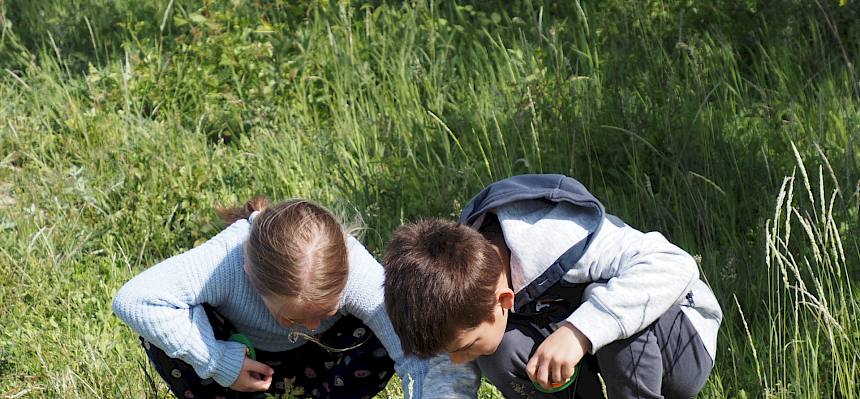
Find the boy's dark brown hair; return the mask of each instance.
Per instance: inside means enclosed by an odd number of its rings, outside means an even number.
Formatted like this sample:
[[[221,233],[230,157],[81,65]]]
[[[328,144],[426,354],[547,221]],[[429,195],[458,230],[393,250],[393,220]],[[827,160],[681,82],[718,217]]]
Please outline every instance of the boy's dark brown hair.
[[[429,219],[402,226],[396,230],[386,249],[383,259],[385,269],[384,292],[386,309],[396,333],[400,336],[404,353],[424,357],[429,357],[445,351],[445,347],[453,341],[457,332],[470,329],[493,317],[496,287],[502,271],[501,261],[493,246],[478,231],[457,223],[440,219]]]

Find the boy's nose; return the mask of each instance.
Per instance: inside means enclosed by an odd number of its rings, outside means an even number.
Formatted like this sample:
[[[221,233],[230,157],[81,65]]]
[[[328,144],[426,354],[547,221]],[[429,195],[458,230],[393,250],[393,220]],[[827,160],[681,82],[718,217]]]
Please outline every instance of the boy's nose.
[[[450,359],[452,364],[461,364],[466,363],[472,360],[470,356],[466,354],[460,353],[454,353],[450,354]]]

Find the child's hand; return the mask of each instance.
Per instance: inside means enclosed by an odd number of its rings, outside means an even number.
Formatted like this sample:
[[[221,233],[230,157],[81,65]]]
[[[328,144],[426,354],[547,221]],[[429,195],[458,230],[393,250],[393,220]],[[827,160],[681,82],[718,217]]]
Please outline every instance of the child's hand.
[[[552,389],[553,385],[557,387],[566,382],[572,376],[575,367],[586,353],[590,350],[591,344],[587,337],[573,325],[565,322],[564,325],[550,335],[538,348],[527,364],[526,371],[530,379],[536,382],[546,389]]]
[[[271,367],[263,363],[254,360],[250,358],[245,358],[243,365],[238,378],[234,384],[230,386],[231,389],[242,392],[250,392],[265,391],[269,389],[274,371]]]

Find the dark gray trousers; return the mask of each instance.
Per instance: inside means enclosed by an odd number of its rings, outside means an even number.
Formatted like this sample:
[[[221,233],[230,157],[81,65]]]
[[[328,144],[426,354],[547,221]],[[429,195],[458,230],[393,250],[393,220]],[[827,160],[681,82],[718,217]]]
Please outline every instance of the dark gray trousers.
[[[525,366],[533,353],[546,336],[546,331],[528,321],[511,319],[504,337],[497,351],[492,355],[480,357],[477,362],[482,372],[508,399],[521,398],[603,398],[602,389],[596,373],[599,372],[604,381],[609,399],[646,398],[692,398],[702,389],[713,367],[713,362],[696,331],[677,304],[645,329],[626,339],[615,341],[597,351],[594,356],[588,355],[582,360],[575,394],[571,390],[554,394],[546,394],[536,390],[525,372]]]

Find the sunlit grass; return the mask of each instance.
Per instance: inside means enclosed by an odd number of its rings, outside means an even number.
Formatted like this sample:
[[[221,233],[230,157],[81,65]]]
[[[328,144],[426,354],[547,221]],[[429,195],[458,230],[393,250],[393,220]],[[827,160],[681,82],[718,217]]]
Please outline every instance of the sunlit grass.
[[[0,275],[0,397],[143,397],[166,393],[164,384],[149,385],[146,360],[131,331],[110,314],[110,300],[119,286],[147,266],[190,247],[219,231],[211,207],[262,194],[275,198],[309,197],[348,214],[360,213],[368,227],[364,241],[379,254],[390,232],[402,222],[425,216],[456,216],[469,197],[494,179],[518,173],[564,173],[580,179],[614,213],[642,230],[658,230],[700,259],[703,274],[719,297],[726,317],[719,339],[717,366],[701,397],[857,397],[859,324],[854,282],[858,272],[858,89],[855,70],[858,43],[834,35],[830,20],[843,36],[858,32],[850,6],[785,3],[782,8],[725,3],[531,2],[460,6],[424,2],[369,5],[324,2],[296,5],[273,2],[88,2],[0,2]],[[398,383],[391,383],[383,397],[402,397]],[[481,397],[498,397],[486,385]]]

